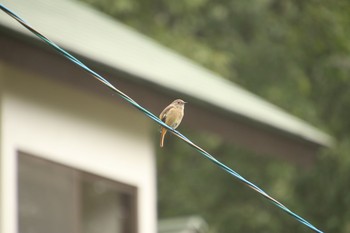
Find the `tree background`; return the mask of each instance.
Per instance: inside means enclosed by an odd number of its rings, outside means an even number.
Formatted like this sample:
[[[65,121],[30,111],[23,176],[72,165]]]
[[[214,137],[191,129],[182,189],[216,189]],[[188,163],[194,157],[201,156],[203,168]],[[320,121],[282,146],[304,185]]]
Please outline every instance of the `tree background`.
[[[223,0],[219,1],[199,0],[182,1],[166,0],[80,0],[89,4],[184,55],[236,83],[331,134],[336,140],[336,144],[333,148],[321,151],[313,168],[302,169],[286,162],[255,154],[233,145],[226,145],[217,137],[194,132],[191,136],[229,165],[315,225],[326,232],[350,232],[350,155],[350,55],[350,1],[346,0],[331,1],[327,0]],[[159,218],[195,214],[203,216],[209,224],[212,232],[228,233],[233,232],[310,232],[307,228],[301,225],[224,173],[197,156],[193,151],[174,140],[169,139],[166,152],[159,151],[158,164]]]

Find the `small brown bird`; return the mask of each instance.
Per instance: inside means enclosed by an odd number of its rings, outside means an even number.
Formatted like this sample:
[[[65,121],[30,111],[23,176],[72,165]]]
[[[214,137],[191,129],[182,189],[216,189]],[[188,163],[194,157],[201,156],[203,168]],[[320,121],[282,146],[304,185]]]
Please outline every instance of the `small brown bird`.
[[[184,106],[186,102],[180,99],[178,99],[174,101],[164,109],[161,113],[159,117],[164,123],[175,129],[178,127],[181,122],[184,115]],[[164,142],[164,138],[167,131],[167,129],[163,127],[161,127],[160,146],[161,147],[163,147]]]

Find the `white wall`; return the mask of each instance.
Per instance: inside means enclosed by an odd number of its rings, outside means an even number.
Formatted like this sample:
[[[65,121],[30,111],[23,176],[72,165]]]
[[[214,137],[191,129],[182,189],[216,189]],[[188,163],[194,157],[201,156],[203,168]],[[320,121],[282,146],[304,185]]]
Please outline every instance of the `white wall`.
[[[151,134],[152,130],[157,130],[157,126],[148,119],[128,105],[124,105],[123,100],[116,96],[114,101],[100,97],[88,92],[67,86],[62,83],[35,76],[35,74],[21,73],[12,68],[0,63],[1,103],[0,145],[1,153],[0,169],[1,175],[1,232],[12,233],[17,232],[16,181],[16,161],[17,151],[21,151],[46,158],[69,166],[115,180],[133,185],[138,188],[138,220],[139,232],[146,233],[156,233],[156,196],[154,143]]]

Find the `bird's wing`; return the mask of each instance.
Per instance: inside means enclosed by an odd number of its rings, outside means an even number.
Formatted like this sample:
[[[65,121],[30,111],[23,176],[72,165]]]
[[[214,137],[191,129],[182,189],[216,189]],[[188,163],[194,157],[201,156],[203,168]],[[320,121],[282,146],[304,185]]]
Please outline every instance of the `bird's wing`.
[[[165,122],[167,114],[169,111],[169,110],[174,106],[170,105],[166,107],[161,113],[159,117],[163,122]]]

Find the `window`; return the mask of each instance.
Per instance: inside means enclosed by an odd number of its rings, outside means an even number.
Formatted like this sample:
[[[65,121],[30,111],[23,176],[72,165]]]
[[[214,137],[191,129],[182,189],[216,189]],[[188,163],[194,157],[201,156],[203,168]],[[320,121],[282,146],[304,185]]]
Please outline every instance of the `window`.
[[[18,159],[18,216],[19,232],[24,233],[129,233],[137,233],[136,220],[136,207],[137,191],[135,187],[124,184],[84,172],[52,162],[32,156],[26,154],[20,153]]]

